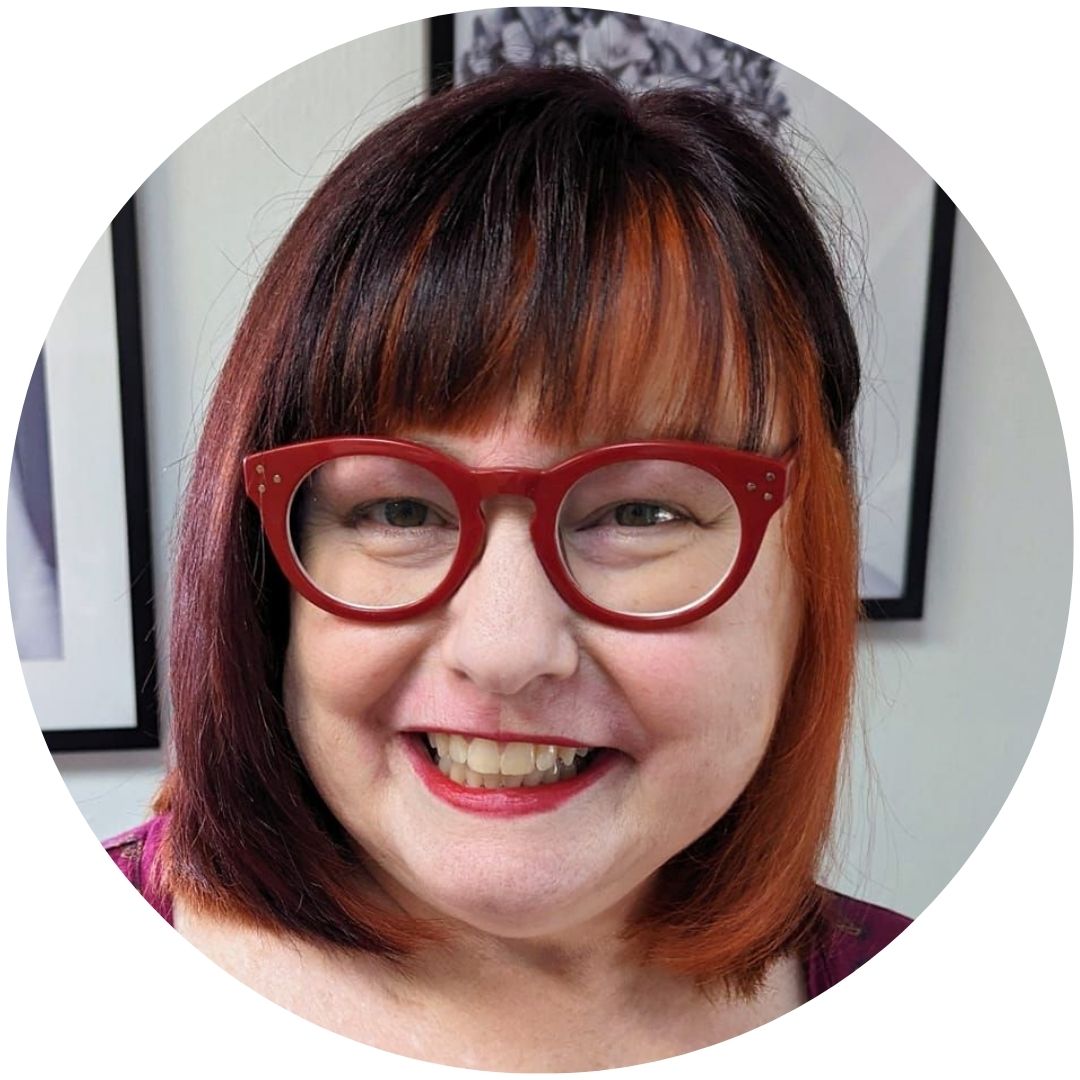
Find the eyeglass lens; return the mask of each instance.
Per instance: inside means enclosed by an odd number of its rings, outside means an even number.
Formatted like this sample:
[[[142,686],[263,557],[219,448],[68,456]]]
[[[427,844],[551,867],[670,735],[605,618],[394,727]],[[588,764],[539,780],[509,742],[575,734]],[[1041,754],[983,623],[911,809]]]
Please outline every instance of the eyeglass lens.
[[[556,540],[567,573],[587,599],[608,610],[628,614],[663,614],[691,606],[713,592],[731,571],[740,547],[741,528],[737,505],[722,482],[705,471],[678,461],[644,460],[613,463],[584,474],[567,492],[557,513]],[[320,591],[350,606],[378,609],[408,605],[426,598],[446,579],[458,548],[460,512],[447,486],[424,467],[389,456],[359,455],[337,458],[318,467],[300,485],[290,507],[291,541],[302,569]]]

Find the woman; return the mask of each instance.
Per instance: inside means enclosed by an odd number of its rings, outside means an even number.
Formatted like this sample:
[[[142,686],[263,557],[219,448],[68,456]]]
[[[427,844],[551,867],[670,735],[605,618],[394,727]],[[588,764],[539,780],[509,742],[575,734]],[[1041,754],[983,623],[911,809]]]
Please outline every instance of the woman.
[[[594,74],[551,69],[506,72],[420,104],[373,133],[330,174],[291,227],[255,291],[210,405],[186,501],[178,554],[172,652],[174,767],[156,801],[157,818],[107,845],[118,863],[184,936],[251,987],[321,1025],[382,1048],[449,1064],[509,1070],[578,1070],[644,1062],[710,1045],[782,1014],[841,978],[903,929],[905,918],[826,892],[815,880],[830,824],[853,675],[857,552],[849,428],[859,380],[857,350],[831,263],[798,184],[774,150],[710,94],[671,90],[631,96]]]

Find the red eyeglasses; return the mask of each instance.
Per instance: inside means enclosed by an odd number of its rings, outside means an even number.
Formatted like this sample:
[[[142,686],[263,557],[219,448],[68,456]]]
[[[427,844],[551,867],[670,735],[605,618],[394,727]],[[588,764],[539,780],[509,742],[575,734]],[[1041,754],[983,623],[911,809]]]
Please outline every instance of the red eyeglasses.
[[[245,491],[258,508],[272,552],[289,583],[307,600],[338,617],[378,622],[403,620],[428,611],[452,597],[482,555],[487,534],[483,502],[496,496],[522,496],[535,504],[530,529],[537,556],[554,588],[571,608],[604,624],[627,629],[658,629],[686,624],[715,610],[735,593],[752,567],[769,521],[787,497],[793,472],[794,450],[777,459],[707,444],[669,440],[623,443],[586,450],[548,469],[502,468],[472,469],[431,448],[408,441],[367,437],[334,437],[290,445],[250,455],[243,460]]]

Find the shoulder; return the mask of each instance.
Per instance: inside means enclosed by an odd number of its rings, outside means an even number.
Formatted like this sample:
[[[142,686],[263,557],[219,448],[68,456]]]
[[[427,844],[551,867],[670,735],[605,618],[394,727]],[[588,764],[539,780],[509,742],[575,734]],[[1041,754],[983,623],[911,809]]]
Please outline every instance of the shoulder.
[[[810,955],[807,965],[808,992],[810,997],[816,996],[856,970],[897,937],[912,922],[910,918],[887,908],[830,891],[827,895],[825,926],[820,942]]]
[[[172,922],[172,907],[170,898],[163,882],[164,877],[161,854],[167,837],[168,815],[159,815],[131,829],[103,841],[103,846],[115,864],[131,883],[166,921]]]

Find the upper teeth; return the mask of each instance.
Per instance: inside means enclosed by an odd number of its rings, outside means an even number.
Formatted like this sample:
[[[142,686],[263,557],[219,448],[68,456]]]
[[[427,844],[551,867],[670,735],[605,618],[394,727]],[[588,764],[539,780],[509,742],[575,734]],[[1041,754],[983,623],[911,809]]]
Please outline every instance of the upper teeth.
[[[470,770],[481,775],[525,777],[534,772],[544,773],[553,770],[558,761],[567,767],[590,752],[588,747],[563,746],[517,742],[503,743],[484,738],[467,738],[461,735],[438,732],[427,734],[428,743],[434,748],[441,759],[445,759],[450,763],[465,766]]]

